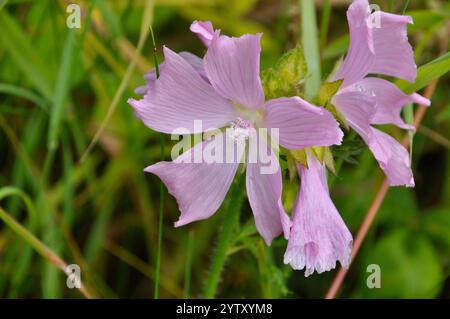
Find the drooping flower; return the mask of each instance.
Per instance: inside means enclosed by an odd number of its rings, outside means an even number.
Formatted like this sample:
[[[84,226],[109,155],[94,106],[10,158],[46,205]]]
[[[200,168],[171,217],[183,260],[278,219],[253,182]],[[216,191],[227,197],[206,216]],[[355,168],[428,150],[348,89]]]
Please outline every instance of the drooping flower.
[[[199,30],[208,48],[201,66],[164,47],[165,63],[162,65],[159,80],[150,79],[150,88],[141,100],[130,99],[129,103],[143,122],[153,130],[170,134],[182,128],[186,132],[193,134],[213,131],[217,128],[231,127],[231,139],[225,134],[219,134],[198,144],[171,162],[163,161],[147,167],[145,171],[158,175],[178,202],[181,213],[180,219],[175,223],[176,227],[207,218],[213,215],[221,205],[235,176],[240,161],[245,154],[243,145],[253,138],[252,129],[265,128],[279,130],[279,143],[289,149],[299,149],[314,146],[327,146],[340,143],[343,135],[337,122],[330,113],[322,108],[316,107],[298,97],[281,98],[265,101],[259,74],[260,40],[261,34],[253,35],[247,34],[237,38],[220,35],[219,31],[211,32],[213,26],[209,23],[202,23],[203,28]],[[266,149],[272,163],[277,163],[274,172],[267,174],[262,173],[264,165],[259,156],[255,162],[247,161],[246,186],[249,200],[254,216],[257,229],[268,244],[282,232],[288,239],[291,223],[281,204],[282,181],[281,169],[270,143],[257,136],[259,148]],[[211,150],[211,145],[226,145],[230,143],[237,148],[233,161],[208,163],[203,161],[199,163],[191,160],[199,153],[204,156]],[[194,124],[199,120],[203,122],[200,128]]]
[[[336,261],[340,262],[343,267],[348,267],[351,258],[352,236],[338,212],[329,195],[325,165],[309,152],[307,156],[308,168],[298,164],[297,169],[300,179],[300,186],[293,212],[293,223],[287,248],[284,257],[284,264],[290,264],[292,268],[298,270],[305,269],[305,277],[310,276],[315,270],[318,274],[336,267]]]
[[[412,17],[377,11],[371,13],[368,0],[354,0],[347,12],[347,16],[350,32],[350,46],[344,61],[335,75],[333,80],[343,80],[341,88],[333,98],[331,102],[344,117],[347,122],[362,138],[371,150],[388,180],[391,186],[405,185],[411,187],[415,186],[408,151],[398,142],[394,138],[372,126],[379,124],[393,124],[404,129],[414,130],[413,125],[407,125],[402,119],[400,115],[402,108],[409,103],[416,103],[429,106],[431,101],[415,93],[410,95],[405,94],[395,85],[384,79],[366,76],[370,74],[378,74],[396,77],[412,82],[416,79],[417,71],[412,48],[408,41],[407,34],[407,24],[412,23]]]

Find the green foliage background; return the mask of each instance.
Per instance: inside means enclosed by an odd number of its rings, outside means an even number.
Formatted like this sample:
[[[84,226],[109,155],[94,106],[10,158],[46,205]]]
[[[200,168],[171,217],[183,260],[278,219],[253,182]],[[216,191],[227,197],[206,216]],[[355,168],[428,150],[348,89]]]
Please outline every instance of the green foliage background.
[[[154,295],[159,199],[159,180],[154,176],[143,173],[143,167],[160,160],[160,135],[150,130],[135,118],[126,101],[136,87],[143,84],[143,73],[153,66],[151,42],[147,40],[129,78],[126,73],[136,51],[144,11],[145,1],[73,1],[81,6],[83,15],[81,29],[66,28],[67,2],[54,0],[31,1],[21,0],[0,1],[0,207],[28,230],[26,235],[0,221],[0,298],[36,298],[83,297],[78,291],[66,288],[66,275],[40,255],[26,241],[31,233],[68,263],[81,265],[83,282],[93,297],[128,297],[149,298]],[[413,189],[391,188],[373,225],[344,283],[340,296],[346,298],[449,298],[450,292],[450,101],[448,73],[440,77],[431,105],[414,139],[413,164],[417,186]],[[316,59],[322,74],[311,75],[325,79],[348,47],[348,33],[345,13],[349,1],[328,0],[316,1],[318,55],[301,39],[314,31],[300,29],[309,22],[301,20],[302,0],[159,0],[151,4],[151,20],[159,48],[164,44],[176,51],[190,51],[201,56],[205,50],[188,28],[192,20],[210,20],[225,33],[237,36],[246,33],[263,32],[261,65],[263,69],[273,67],[283,52],[303,42],[307,59]],[[307,278],[282,264],[286,241],[278,238],[269,249],[256,233],[249,205],[244,198],[239,227],[234,233],[226,251],[226,261],[215,296],[243,298],[323,298],[336,271]],[[175,200],[167,194],[164,204],[163,247],[161,257],[161,297],[202,297],[225,212],[224,206],[234,208],[229,198],[212,218],[176,229],[172,226],[179,214]],[[348,140],[341,149],[333,152],[342,165],[333,180],[332,197],[354,236],[383,179],[383,175],[369,151],[357,139]],[[445,1],[410,1],[407,12],[416,22],[409,27],[409,38],[415,48],[416,63],[420,66],[446,53],[450,36],[450,5]],[[97,145],[81,164],[79,160],[101,124],[121,84],[125,90],[118,101],[117,107]],[[382,288],[368,290],[366,266],[379,263],[382,273]],[[285,208],[291,208],[297,188],[295,181],[284,185]],[[384,11],[401,12],[402,1],[376,1]],[[390,133],[399,140],[405,133],[388,126]],[[171,141],[165,136],[165,153],[169,154]]]

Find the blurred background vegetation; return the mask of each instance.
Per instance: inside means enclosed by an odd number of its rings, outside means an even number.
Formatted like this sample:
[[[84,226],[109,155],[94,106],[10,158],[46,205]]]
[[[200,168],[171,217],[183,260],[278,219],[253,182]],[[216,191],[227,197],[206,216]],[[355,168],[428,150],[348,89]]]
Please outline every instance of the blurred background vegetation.
[[[143,173],[143,168],[160,160],[160,135],[150,130],[135,118],[126,100],[134,95],[134,89],[143,84],[143,73],[153,66],[151,40],[138,48],[139,35],[145,11],[145,1],[120,0],[73,1],[82,7],[81,29],[67,29],[66,24],[68,1],[46,0],[0,0],[0,211],[17,220],[18,224],[0,222],[0,298],[34,298],[83,297],[77,290],[66,288],[66,275],[36,252],[48,255],[42,243],[67,262],[80,265],[86,288],[93,297],[126,297],[151,298],[154,293],[160,183],[157,177]],[[343,286],[340,297],[450,298],[450,80],[447,74],[439,80],[429,109],[414,139],[413,163],[417,187],[413,189],[391,188]],[[283,52],[295,46],[301,39],[301,13],[299,1],[278,0],[156,0],[146,22],[153,25],[159,50],[163,44],[176,51],[190,51],[202,57],[205,50],[188,28],[193,20],[210,20],[227,35],[263,32],[261,68],[272,67]],[[282,263],[286,241],[278,238],[269,249],[255,232],[252,214],[245,199],[242,204],[241,225],[230,245],[216,296],[242,298],[322,298],[334,277],[335,271],[307,278]],[[167,194],[164,204],[163,246],[161,258],[161,297],[201,297],[225,213],[223,207],[210,219],[176,229],[172,226],[179,214],[175,200]],[[331,189],[333,199],[351,231],[355,234],[383,179],[382,173],[369,151],[356,139],[335,155],[344,160]],[[450,6],[446,0],[411,0],[407,12],[416,22],[409,27],[409,38],[414,47],[417,65],[422,65],[448,52]],[[316,2],[322,76],[326,77],[348,46],[348,30],[345,12],[350,1],[324,0]],[[110,106],[116,102],[117,107],[95,147],[81,164],[80,159],[105,117]],[[367,289],[367,264],[380,264],[382,273],[382,289]],[[385,11],[400,13],[403,1],[375,1]],[[285,205],[289,208],[297,190],[294,182],[284,187]],[[389,126],[388,131],[399,140],[405,133]],[[142,51],[134,69],[129,67],[138,49]],[[166,152],[170,151],[171,140],[165,136]],[[34,234],[39,242],[33,242],[29,234]]]

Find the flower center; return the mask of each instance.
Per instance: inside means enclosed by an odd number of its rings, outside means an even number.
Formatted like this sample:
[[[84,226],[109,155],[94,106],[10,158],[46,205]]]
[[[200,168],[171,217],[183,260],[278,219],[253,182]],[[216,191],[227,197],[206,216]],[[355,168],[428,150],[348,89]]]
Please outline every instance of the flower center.
[[[254,128],[253,124],[249,121],[240,117],[230,123],[230,128],[231,129],[227,130],[229,136],[235,141],[243,141],[248,139],[250,135],[251,132]]]

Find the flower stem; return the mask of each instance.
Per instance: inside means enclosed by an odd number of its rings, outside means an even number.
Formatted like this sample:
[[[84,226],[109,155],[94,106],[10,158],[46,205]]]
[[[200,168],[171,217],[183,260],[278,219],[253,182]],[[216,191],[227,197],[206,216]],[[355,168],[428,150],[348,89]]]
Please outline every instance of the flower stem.
[[[160,182],[160,188],[159,211],[158,239],[157,246],[157,250],[155,272],[154,300],[159,298],[160,275],[161,261],[162,239],[163,228],[164,208],[164,197],[165,193],[164,186],[163,182]],[[153,53],[156,75],[157,80],[160,74],[159,70],[159,66],[157,56],[157,50],[155,38],[153,30],[150,25],[150,30],[151,38],[153,46]],[[164,156],[165,152],[164,147],[164,135],[160,134],[160,156],[162,161],[164,160]]]
[[[214,298],[217,288],[221,273],[225,263],[228,249],[229,249],[229,245],[232,240],[232,235],[238,225],[242,202],[244,195],[245,176],[241,176],[236,184],[233,188],[230,196],[226,204],[224,221],[221,232],[220,232],[217,245],[212,262],[211,268],[207,280],[205,289],[203,294],[205,298]]]

